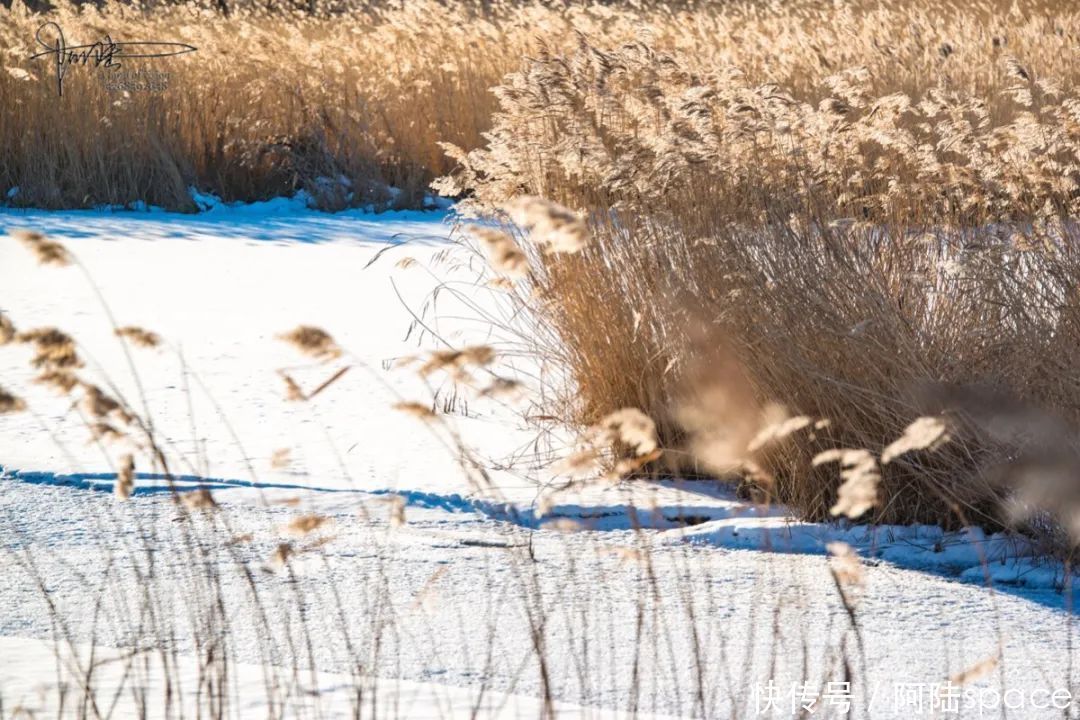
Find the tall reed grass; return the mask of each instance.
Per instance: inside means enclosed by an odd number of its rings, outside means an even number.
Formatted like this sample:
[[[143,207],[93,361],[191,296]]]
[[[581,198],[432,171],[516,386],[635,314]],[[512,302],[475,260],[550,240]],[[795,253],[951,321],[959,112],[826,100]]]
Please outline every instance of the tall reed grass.
[[[77,5],[59,1],[48,12],[33,12],[19,0],[0,12],[0,35],[4,48],[0,95],[0,192],[14,205],[59,208],[141,203],[192,211],[196,206],[189,188],[232,200],[252,201],[306,190],[319,208],[334,210],[348,206],[421,207],[429,181],[452,168],[438,143],[449,142],[469,149],[480,146],[496,103],[489,90],[528,55],[548,44],[572,43],[575,30],[629,41],[640,26],[669,22],[668,9],[615,11],[601,4],[553,6],[538,2],[387,3],[370,0],[346,3],[180,3],[155,6],[113,2]],[[197,51],[167,58],[120,60],[121,68],[69,67],[62,98],[57,96],[53,58],[29,59],[42,49],[34,39],[39,26],[50,21],[59,24],[70,47],[110,38],[115,42],[166,41],[191,44]],[[109,89],[106,83],[131,72],[167,73],[164,90],[148,91]]]
[[[282,6],[60,6],[44,15],[17,4],[0,16],[7,72],[0,74],[0,127],[0,188],[15,205],[63,207],[140,202],[192,210],[191,187],[233,201],[259,199],[306,190],[320,208],[420,206],[429,184],[484,214],[525,193],[563,203],[589,219],[590,242],[582,253],[520,251],[504,243],[518,275],[531,273],[540,342],[572,372],[572,389],[549,414],[589,427],[619,408],[638,407],[656,422],[668,462],[685,469],[734,470],[775,407],[831,423],[811,444],[788,441],[754,461],[771,494],[819,518],[835,503],[835,470],[806,465],[819,449],[883,448],[922,413],[940,410],[927,387],[988,384],[1077,419],[1074,219],[1080,202],[1080,96],[1076,96],[1078,11],[1034,0],[1016,3],[828,3],[804,0],[793,3],[669,4],[421,3]],[[997,521],[1002,494],[985,469],[1016,454],[959,423],[948,449],[893,462],[883,477],[880,520]],[[61,24],[70,39],[171,40],[198,46],[196,53],[154,61],[170,77],[165,92],[112,93],[99,82],[107,69],[72,68],[59,99],[47,63],[29,61],[35,29],[47,19]]]
[[[192,3],[143,10],[125,3],[74,6],[62,3],[48,13],[31,13],[18,1],[11,10],[0,10],[0,35],[4,42],[6,72],[0,74],[0,188],[14,204],[55,208],[143,202],[172,209],[195,209],[189,187],[230,200],[250,201],[307,191],[321,209],[339,209],[351,205],[420,206],[431,177],[447,168],[436,141],[449,140],[468,146],[478,143],[492,106],[488,90],[525,49],[511,35],[496,32],[477,7],[427,3],[398,6],[370,3],[341,14],[249,6],[227,14]],[[108,34],[115,42],[151,40],[189,43],[198,49],[186,55],[148,60],[123,60],[119,69],[70,66],[61,98],[57,96],[53,65],[45,59],[30,60],[37,28],[45,21],[57,22],[71,45],[95,42]],[[167,87],[160,91],[110,91],[104,83],[118,72],[167,73]]]
[[[1015,457],[1031,438],[988,433],[954,391],[958,387],[991,387],[1079,421],[1077,288],[1080,281],[1075,218],[1080,206],[1080,98],[1075,91],[1077,11],[1038,4],[818,3],[726,6],[695,25],[663,25],[653,36],[623,45],[605,37],[581,37],[575,50],[539,53],[495,90],[500,103],[486,148],[449,148],[461,167],[436,184],[446,193],[469,193],[466,209],[510,221],[507,203],[522,192],[559,201],[588,221],[592,239],[577,253],[550,253],[521,238],[530,280],[515,286],[519,301],[540,318],[539,348],[570,370],[567,390],[552,403],[551,416],[588,426],[621,407],[638,407],[655,420],[668,463],[676,468],[739,473],[754,487],[818,520],[835,508],[840,481],[834,464],[810,460],[837,447],[880,451],[927,413],[948,426],[951,441],[880,464],[880,491],[872,517],[885,522],[1005,523],[1001,501],[1013,494],[995,470]],[[762,449],[754,437],[792,415],[809,419],[801,431]]]

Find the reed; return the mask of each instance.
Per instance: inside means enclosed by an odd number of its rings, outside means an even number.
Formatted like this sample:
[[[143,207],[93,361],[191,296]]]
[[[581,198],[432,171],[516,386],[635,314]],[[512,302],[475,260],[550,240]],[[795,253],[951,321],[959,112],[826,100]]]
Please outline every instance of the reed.
[[[606,37],[580,37],[577,48],[537,54],[496,90],[500,107],[483,149],[449,148],[461,166],[436,184],[445,192],[469,194],[463,210],[501,220],[512,235],[494,251],[503,258],[521,223],[515,198],[524,193],[563,204],[554,217],[581,217],[591,237],[572,252],[555,252],[526,232],[519,239],[529,267],[513,292],[538,317],[537,350],[568,370],[569,382],[549,394],[548,414],[585,428],[622,407],[638,408],[654,420],[669,470],[738,474],[752,487],[814,519],[829,518],[844,479],[872,477],[879,491],[867,520],[1001,525],[1001,500],[1012,492],[994,480],[996,467],[1021,453],[1024,439],[991,437],[949,388],[992,387],[1075,422],[1080,419],[1075,300],[1080,274],[1076,246],[1080,169],[1080,114],[1069,38],[1080,32],[1080,16],[1066,8],[1050,16],[1039,3],[938,6],[923,2],[830,4],[736,5],[713,11],[688,9],[702,24],[672,22],[647,40],[621,44]],[[883,452],[923,416],[949,427],[950,442],[887,458]],[[751,447],[759,433],[795,416],[809,419],[802,429],[764,447]],[[840,507],[868,509],[855,491]],[[841,463],[811,461],[830,450]]]

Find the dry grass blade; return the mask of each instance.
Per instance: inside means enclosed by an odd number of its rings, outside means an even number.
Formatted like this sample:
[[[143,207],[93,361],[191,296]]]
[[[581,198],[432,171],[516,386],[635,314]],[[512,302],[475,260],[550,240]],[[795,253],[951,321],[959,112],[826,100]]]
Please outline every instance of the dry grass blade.
[[[279,570],[286,567],[290,559],[295,553],[295,549],[291,543],[279,543],[270,557],[269,566],[272,570]]]
[[[436,418],[437,416],[429,406],[417,402],[409,401],[395,403],[392,407],[395,410],[422,420],[431,420]]]
[[[292,462],[292,451],[288,448],[278,448],[272,454],[270,460],[270,465],[272,469],[280,470],[289,467]]]
[[[489,384],[480,391],[481,396],[514,401],[522,397],[524,393],[524,388],[520,382],[512,379],[500,377],[495,377]]]
[[[881,478],[875,458],[870,452],[862,449],[839,449],[822,452],[813,458],[813,466],[836,462],[840,463],[843,482],[837,492],[837,502],[829,509],[832,515],[844,515],[852,519],[858,518],[879,503],[877,489]]]
[[[921,449],[936,449],[950,440],[947,424],[939,417],[920,417],[911,423],[905,430],[902,436],[883,449],[881,456],[881,463],[886,464],[903,454]]]
[[[34,231],[24,230],[13,230],[11,235],[34,253],[40,264],[45,265],[65,266],[70,265],[72,261],[70,255],[64,246],[54,241],[49,240],[45,235]]]
[[[15,340],[17,333],[16,329],[12,321],[4,313],[0,312],[0,346],[6,345]]]
[[[127,339],[137,346],[145,348],[151,348],[158,347],[161,343],[161,337],[155,333],[136,326],[124,326],[116,329],[115,334],[120,337]]]
[[[950,680],[954,685],[961,686],[967,685],[977,681],[987,676],[991,673],[998,667],[1000,660],[1000,655],[993,655],[978,662],[963,671],[952,676]]]
[[[830,567],[843,587],[860,587],[864,581],[864,570],[857,554],[851,546],[843,542],[832,542],[827,544],[827,549],[830,555]]]
[[[316,327],[303,325],[279,336],[284,341],[292,345],[302,353],[321,360],[328,360],[340,357],[342,352],[333,339],[326,331]]]
[[[492,266],[497,271],[510,278],[518,279],[527,276],[529,268],[527,257],[514,240],[507,232],[494,228],[473,225],[466,228],[469,232],[480,240],[486,252]]]
[[[118,442],[126,438],[125,434],[110,423],[105,421],[97,421],[90,423],[88,428],[90,432],[92,441]]]
[[[69,393],[81,384],[80,380],[71,372],[64,370],[45,370],[34,378],[34,382],[43,385],[49,386],[60,393],[65,395]]]
[[[397,529],[403,527],[406,523],[405,509],[406,505],[405,498],[399,495],[391,495],[387,501],[390,507],[389,523],[390,529]]]
[[[656,449],[646,454],[631,458],[623,458],[618,460],[609,471],[602,476],[602,479],[614,483],[624,478],[639,472],[662,457],[663,451],[659,449]]]
[[[638,408],[623,408],[607,415],[593,427],[601,436],[626,445],[635,455],[642,456],[647,455],[657,450],[657,438],[655,422]]]
[[[554,469],[559,474],[571,476],[577,476],[594,473],[599,469],[602,458],[600,451],[595,448],[586,448],[586,449],[575,452],[564,458],[557,463]]]
[[[522,196],[502,206],[513,222],[527,231],[531,240],[550,254],[576,254],[589,245],[590,234],[588,227],[578,214],[558,204],[539,197]]]
[[[302,537],[309,534],[331,522],[331,518],[325,516],[314,514],[309,514],[296,517],[284,526],[283,530],[290,534]]]
[[[805,416],[794,416],[781,421],[768,424],[750,442],[747,449],[751,452],[755,452],[769,444],[781,440],[798,431],[811,426],[814,422],[812,418]]]
[[[288,402],[302,402],[308,399],[299,384],[288,374],[280,371],[279,374],[285,384],[285,400]]]
[[[204,488],[179,494],[179,498],[182,505],[189,510],[209,511],[218,509],[218,504],[208,489]]]
[[[344,366],[331,375],[328,379],[324,381],[320,384],[306,396],[306,400],[310,400],[317,396],[344,376],[351,368],[351,366]]]
[[[122,501],[129,499],[134,490],[135,470],[134,459],[132,455],[127,454],[120,459],[114,491],[116,498]]]
[[[118,401],[108,395],[97,386],[87,383],[83,383],[83,393],[82,404],[85,412],[93,418],[101,419],[112,418],[126,424],[130,424],[133,418]]]
[[[26,403],[20,398],[0,387],[0,414],[14,413],[26,410]]]
[[[35,367],[49,369],[65,369],[81,367],[83,363],[76,353],[74,338],[55,328],[37,328],[28,331],[24,331],[16,334],[15,338],[17,342],[34,344],[36,353],[32,363]]]
[[[422,377],[426,377],[438,371],[443,371],[458,379],[467,379],[469,368],[481,368],[491,364],[496,356],[494,349],[485,345],[467,347],[457,350],[445,350],[433,352],[427,361],[422,364],[418,371]]]

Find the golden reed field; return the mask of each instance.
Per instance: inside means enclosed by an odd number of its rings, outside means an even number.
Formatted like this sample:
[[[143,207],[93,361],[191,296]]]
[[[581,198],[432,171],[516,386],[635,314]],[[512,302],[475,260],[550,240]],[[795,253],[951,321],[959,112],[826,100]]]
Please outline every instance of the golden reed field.
[[[1063,548],[1080,498],[1064,481],[1080,468],[1071,437],[1080,412],[1080,267],[1075,218],[1080,208],[1080,7],[1064,2],[903,2],[546,3],[532,2],[448,3],[418,1],[337,6],[173,5],[145,9],[116,3],[33,13],[18,2],[0,15],[5,71],[0,78],[0,188],[14,204],[58,208],[141,202],[193,210],[189,187],[230,200],[256,200],[306,190],[321,208],[419,206],[431,186],[483,221],[468,237],[489,255],[501,289],[533,319],[526,341],[563,371],[544,400],[544,417],[587,428],[620,408],[639,408],[656,427],[659,448],[622,466],[636,472],[703,472],[738,475],[747,492],[788,503],[809,518],[829,517],[830,510],[891,522],[1002,525],[1021,522]],[[73,44],[102,36],[183,42],[199,49],[156,66],[170,73],[166,93],[111,93],[84,67],[69,68],[60,99],[49,62],[29,59],[39,25],[54,20]]]

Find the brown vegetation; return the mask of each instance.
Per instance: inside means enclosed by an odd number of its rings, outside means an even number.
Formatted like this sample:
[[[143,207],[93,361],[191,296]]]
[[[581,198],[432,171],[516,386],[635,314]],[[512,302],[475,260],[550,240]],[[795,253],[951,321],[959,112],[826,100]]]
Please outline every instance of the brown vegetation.
[[[523,193],[551,198],[588,217],[593,239],[581,253],[551,255],[526,242],[532,282],[518,285],[519,299],[541,317],[543,350],[570,369],[572,381],[552,413],[585,426],[622,407],[640,408],[654,420],[669,463],[746,471],[753,482],[812,518],[826,518],[838,499],[836,464],[809,461],[823,451],[848,448],[880,452],[927,412],[952,426],[951,441],[882,462],[876,519],[893,522],[996,523],[1004,490],[989,479],[989,469],[1015,455],[1015,444],[1001,443],[967,420],[964,408],[941,401],[946,386],[993,386],[1080,421],[1078,287],[1080,272],[1074,219],[1080,207],[1080,96],[1075,93],[1077,12],[1033,3],[942,6],[912,2],[839,6],[800,2],[770,9],[739,6],[701,16],[699,24],[662,25],[650,41],[625,44],[583,36],[576,50],[539,54],[497,89],[500,106],[485,149],[450,149],[462,166],[438,185],[446,192],[469,191],[473,211],[504,217],[507,202]],[[829,421],[821,430],[810,425],[760,452],[747,450],[757,432],[793,414]],[[878,479],[875,456],[836,455],[849,477]],[[840,506],[864,507],[865,494]]]

